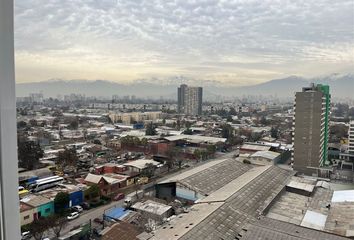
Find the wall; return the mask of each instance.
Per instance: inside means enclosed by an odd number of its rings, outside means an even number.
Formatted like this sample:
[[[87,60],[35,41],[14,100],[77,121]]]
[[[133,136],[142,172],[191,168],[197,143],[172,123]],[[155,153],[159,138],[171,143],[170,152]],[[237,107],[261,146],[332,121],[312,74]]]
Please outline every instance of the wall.
[[[21,212],[20,215],[20,220],[21,226],[31,223],[34,221],[34,215],[37,211],[36,207],[26,211]],[[28,217],[26,220],[25,217],[28,216]]]
[[[41,217],[46,217],[51,215],[54,214],[54,202],[52,201],[46,204],[40,205],[42,206],[37,207],[38,216],[39,216],[39,212]]]
[[[70,200],[71,206],[80,205],[83,201],[83,191],[81,190],[78,191],[70,193]]]

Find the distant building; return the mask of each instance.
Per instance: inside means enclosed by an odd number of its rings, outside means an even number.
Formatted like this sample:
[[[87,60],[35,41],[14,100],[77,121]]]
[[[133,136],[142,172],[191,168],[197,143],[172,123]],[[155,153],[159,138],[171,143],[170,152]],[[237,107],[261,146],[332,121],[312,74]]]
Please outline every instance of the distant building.
[[[329,135],[328,126],[330,110],[330,100],[329,85],[313,84],[309,87],[304,87],[301,92],[297,92],[295,98],[294,113],[295,111],[294,122],[294,136],[293,140],[294,144],[293,158],[294,162],[294,169],[302,173],[311,175],[317,173],[317,169],[328,164],[328,137]]]
[[[178,89],[178,113],[183,113],[187,115],[201,115],[202,113],[202,99],[203,91],[202,87],[190,87],[184,84],[182,84]]]
[[[352,163],[348,163],[352,165],[354,162],[354,120],[352,120],[351,122],[350,120],[348,131],[348,144],[346,147],[345,151],[341,152],[339,158],[340,160],[344,160]],[[353,165],[351,168],[353,169]]]
[[[351,156],[351,160],[354,160],[354,121],[351,121],[349,127],[349,131],[348,129],[349,133],[348,146],[348,152]]]

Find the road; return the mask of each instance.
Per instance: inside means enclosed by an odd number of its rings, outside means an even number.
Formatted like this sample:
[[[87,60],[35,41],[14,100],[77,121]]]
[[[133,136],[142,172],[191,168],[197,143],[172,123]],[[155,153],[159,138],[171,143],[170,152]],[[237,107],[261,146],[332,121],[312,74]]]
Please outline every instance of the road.
[[[66,234],[68,232],[72,229],[76,227],[94,220],[96,218],[102,218],[105,211],[114,207],[123,207],[124,201],[125,200],[121,200],[119,201],[114,201],[110,203],[100,207],[86,211],[84,211],[80,214],[79,218],[69,221],[69,223],[63,230],[61,234],[62,235]]]

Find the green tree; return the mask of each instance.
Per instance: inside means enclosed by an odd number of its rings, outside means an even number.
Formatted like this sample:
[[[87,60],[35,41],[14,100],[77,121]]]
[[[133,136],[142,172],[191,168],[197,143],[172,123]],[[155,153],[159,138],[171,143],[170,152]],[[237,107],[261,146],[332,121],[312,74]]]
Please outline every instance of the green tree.
[[[231,115],[228,115],[227,118],[227,122],[232,122],[233,120]]]
[[[79,123],[78,119],[73,119],[69,124],[69,128],[73,130],[74,130],[78,129]]]
[[[31,127],[35,127],[39,125],[38,124],[37,120],[33,119],[32,118],[29,122],[29,124]]]
[[[156,167],[151,163],[147,163],[141,173],[141,176],[151,178],[153,176],[154,176],[155,171]]]
[[[54,201],[55,211],[60,214],[62,214],[64,213],[66,208],[69,206],[70,198],[69,194],[66,192],[59,192],[55,197]]]
[[[21,129],[27,127],[27,123],[24,121],[20,121],[18,122],[17,123],[17,128]]]
[[[36,143],[32,141],[22,141],[22,140],[18,138],[18,154],[19,166],[23,168],[25,168],[29,170],[32,170],[37,168],[39,164],[39,159],[43,157],[43,151],[38,143]]]
[[[151,122],[152,123],[148,123],[146,127],[146,132],[144,133],[148,136],[152,136],[157,134],[155,125]]]
[[[97,198],[101,195],[101,192],[99,186],[96,184],[91,185],[86,191],[85,189],[85,198],[87,198],[91,200]]]
[[[183,133],[184,134],[188,135],[192,135],[193,133],[193,131],[189,128],[188,128],[184,130]]]
[[[273,138],[278,138],[279,131],[278,128],[274,127],[272,127],[270,131],[272,139]]]
[[[226,138],[229,139],[233,136],[233,128],[228,124],[224,124],[223,126],[222,124],[221,130],[221,134],[222,138]]]

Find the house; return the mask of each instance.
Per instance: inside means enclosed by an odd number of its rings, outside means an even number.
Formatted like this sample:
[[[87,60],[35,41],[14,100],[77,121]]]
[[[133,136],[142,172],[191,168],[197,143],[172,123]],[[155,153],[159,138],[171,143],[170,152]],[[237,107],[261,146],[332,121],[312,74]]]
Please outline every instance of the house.
[[[36,212],[36,208],[35,208],[31,206],[26,204],[27,203],[20,202],[20,220],[21,226],[29,224],[33,222],[34,221],[34,217]]]
[[[114,194],[117,193],[120,188],[124,186],[125,178],[124,180],[120,179],[118,179],[102,175],[97,175],[89,173],[86,177],[85,180],[86,184],[91,185],[97,184],[101,190],[101,194],[105,196],[109,196]]]
[[[35,208],[35,210],[33,214],[33,219],[37,219],[41,217],[46,217],[51,215],[54,214],[54,202],[50,199],[47,198],[40,195],[37,195],[32,194],[28,195],[20,201],[23,203],[34,208]]]
[[[139,173],[143,171],[149,164],[151,164],[156,167],[160,164],[159,162],[149,159],[140,159],[142,160],[137,160],[133,161],[123,164],[125,166],[129,168],[127,169],[133,172],[139,172]]]

